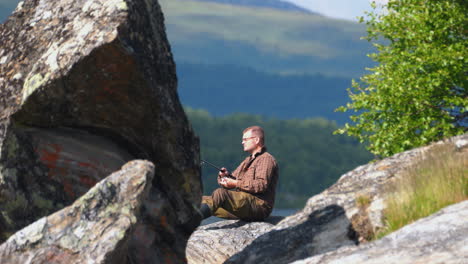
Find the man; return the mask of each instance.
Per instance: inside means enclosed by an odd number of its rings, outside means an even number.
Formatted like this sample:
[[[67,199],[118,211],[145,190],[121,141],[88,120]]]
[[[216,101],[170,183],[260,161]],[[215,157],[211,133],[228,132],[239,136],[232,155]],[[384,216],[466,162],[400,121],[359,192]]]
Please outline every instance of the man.
[[[262,128],[258,126],[247,127],[243,132],[242,144],[244,151],[250,154],[237,168],[231,175],[225,168],[222,168],[218,175],[218,184],[224,188],[219,188],[214,191],[211,196],[203,196],[201,209],[204,219],[212,215],[223,218],[234,219],[241,219],[247,221],[263,220],[270,215],[274,205],[276,184],[277,184],[279,173],[277,164],[275,158],[266,151],[264,132]]]

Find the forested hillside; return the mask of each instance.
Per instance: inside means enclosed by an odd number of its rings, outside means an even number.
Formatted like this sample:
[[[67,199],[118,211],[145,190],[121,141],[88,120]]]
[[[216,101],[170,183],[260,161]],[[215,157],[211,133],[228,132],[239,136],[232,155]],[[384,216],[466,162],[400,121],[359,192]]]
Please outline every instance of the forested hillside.
[[[287,76],[259,72],[252,69],[229,65],[212,65],[178,64],[177,69],[179,80],[179,94],[183,104],[197,109],[202,108],[218,116],[242,112],[277,117],[282,119],[320,117],[336,121],[341,124],[347,121],[348,114],[334,112],[338,105],[344,105],[348,100],[348,95],[345,89],[352,84],[348,78],[328,77],[318,74],[313,75]]]
[[[351,79],[359,77],[372,62],[365,55],[370,52],[372,46],[359,38],[365,34],[365,26],[348,21],[332,19],[315,14],[281,10],[255,6],[238,6],[231,4],[185,0],[161,0],[160,4],[165,15],[165,20],[168,36],[177,66],[180,98],[183,104],[198,109],[205,109],[216,116],[242,112],[275,117],[282,119],[320,117],[336,121],[341,124],[348,120],[348,114],[333,112],[337,107],[346,103],[348,99],[346,89],[351,86]],[[234,3],[243,1],[228,1]]]
[[[325,119],[283,120],[266,118],[256,115],[240,114],[230,115],[223,117],[214,117],[204,110],[195,110],[187,107],[186,112],[196,133],[200,137],[202,158],[219,166],[224,166],[232,172],[247,154],[242,151],[241,140],[243,128],[253,125],[259,125],[265,128],[268,151],[276,157],[280,168],[280,179],[276,208],[298,208],[303,206],[306,199],[330,186],[345,172],[367,162],[372,159],[371,154],[355,141],[346,136],[332,136],[332,132],[337,128],[336,124]],[[204,165],[202,175],[205,194],[209,194],[217,185],[216,181],[217,171],[210,167]]]
[[[368,42],[359,39],[366,34],[364,26],[353,22],[328,18],[317,14],[304,13],[249,6],[239,6],[217,3],[186,0],[159,0],[164,13],[167,32],[174,56],[177,63],[207,64],[229,64],[252,68],[258,71],[273,73],[290,74],[311,74],[320,73],[329,76],[339,76],[351,78],[355,78],[361,75],[366,67],[371,66],[371,60],[365,56],[372,49]]]
[[[278,9],[292,11],[297,11],[301,12],[312,13],[312,12],[306,9],[300,7],[292,3],[280,0],[197,0],[195,1],[214,2],[235,5],[246,6],[250,6],[265,7]]]

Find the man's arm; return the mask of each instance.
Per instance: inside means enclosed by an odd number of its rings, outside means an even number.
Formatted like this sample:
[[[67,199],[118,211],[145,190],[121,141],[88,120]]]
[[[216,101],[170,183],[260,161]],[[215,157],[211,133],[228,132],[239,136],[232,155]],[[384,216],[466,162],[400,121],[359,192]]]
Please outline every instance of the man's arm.
[[[219,185],[220,185],[225,188],[230,189],[236,188],[238,180],[226,177],[224,177],[218,181]]]

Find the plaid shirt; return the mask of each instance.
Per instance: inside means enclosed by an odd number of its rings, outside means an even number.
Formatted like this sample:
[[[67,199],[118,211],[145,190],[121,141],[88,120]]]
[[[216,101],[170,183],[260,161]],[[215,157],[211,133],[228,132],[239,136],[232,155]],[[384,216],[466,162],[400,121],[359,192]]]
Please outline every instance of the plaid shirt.
[[[253,158],[249,156],[240,164],[232,174],[238,181],[237,183],[236,190],[250,193],[263,200],[272,208],[274,207],[275,192],[279,174],[279,169],[277,164],[275,158],[264,149],[262,152],[256,154]]]

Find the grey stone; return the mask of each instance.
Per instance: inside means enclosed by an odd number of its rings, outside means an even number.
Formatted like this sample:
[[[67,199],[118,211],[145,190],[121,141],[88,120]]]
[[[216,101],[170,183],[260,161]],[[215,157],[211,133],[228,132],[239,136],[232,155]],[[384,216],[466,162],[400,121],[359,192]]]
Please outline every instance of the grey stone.
[[[345,247],[337,251],[318,255],[304,260],[294,262],[295,264],[342,263],[350,264],[385,263],[393,264],[432,263],[459,264],[468,263],[468,200],[460,203],[447,207],[428,217],[419,220],[396,231],[380,240],[362,245],[358,247]]]
[[[144,202],[151,188],[151,183],[154,176],[154,165],[147,161],[132,161],[124,166],[121,170],[114,173],[97,184],[84,195],[71,205],[49,216],[44,217],[19,231],[12,236],[0,246],[0,263],[13,263],[127,263],[127,254],[132,234],[139,219]]]
[[[199,161],[199,142],[192,130],[177,96],[177,81],[175,67],[170,47],[166,37],[163,15],[157,0],[66,0],[62,1],[26,0],[19,4],[16,10],[0,28],[0,211],[0,241],[5,241],[18,230],[71,204],[98,182],[127,162],[134,159],[145,159],[155,164],[156,168],[150,193],[144,202],[144,208],[128,246],[128,259],[140,263],[151,263],[155,261],[181,263],[185,262],[185,247],[187,239],[200,221],[198,209],[202,192]],[[72,245],[77,241],[65,238],[63,244]]]

